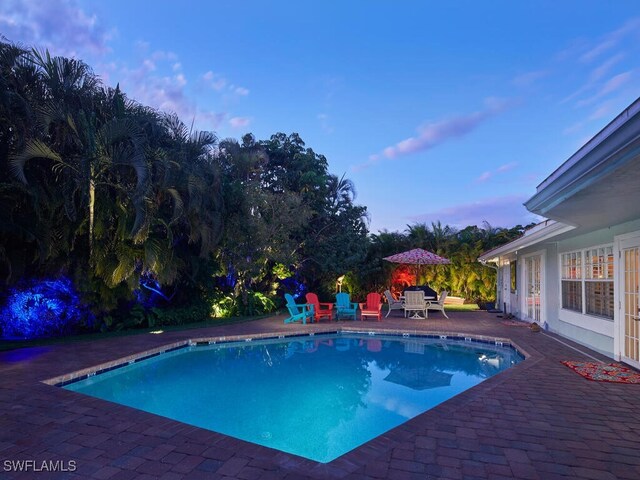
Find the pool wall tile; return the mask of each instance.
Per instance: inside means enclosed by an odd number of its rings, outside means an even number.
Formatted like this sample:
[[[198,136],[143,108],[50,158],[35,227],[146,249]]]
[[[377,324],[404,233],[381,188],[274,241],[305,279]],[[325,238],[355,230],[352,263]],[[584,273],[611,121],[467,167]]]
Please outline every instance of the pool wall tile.
[[[448,332],[424,334],[380,327],[370,328],[366,330],[353,326],[345,326],[339,329],[334,328],[316,331],[311,335],[307,332],[300,332],[294,331],[286,334],[262,333],[257,334],[214,337],[189,339],[117,359],[111,362],[105,363],[42,381],[50,385],[61,387],[83,380],[94,375],[103,373],[164,354],[188,347],[198,347],[239,343],[256,340],[275,340],[279,339],[334,335],[385,335],[403,338],[416,338],[439,339],[457,341],[468,341],[490,345],[510,348],[524,359],[529,356],[525,351],[506,338],[486,337],[479,335],[470,336],[466,334]]]

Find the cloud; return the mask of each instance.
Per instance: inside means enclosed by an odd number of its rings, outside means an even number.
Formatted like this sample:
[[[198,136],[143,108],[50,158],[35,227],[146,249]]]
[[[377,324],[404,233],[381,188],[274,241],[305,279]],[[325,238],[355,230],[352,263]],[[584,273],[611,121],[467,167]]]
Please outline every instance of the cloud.
[[[612,75],[613,68],[630,55],[629,49],[638,44],[640,39],[640,16],[630,19],[617,29],[607,33],[594,42],[590,42],[584,39],[577,41],[570,47],[557,56],[557,60],[563,63],[572,60],[578,62],[572,69],[579,71],[589,68],[591,64],[598,60],[599,64],[583,75],[587,80],[584,84],[561,100],[560,105],[580,98],[585,95],[591,95],[590,97],[577,102],[575,106],[580,107],[592,104],[603,96],[618,89],[627,82],[632,72],[626,72],[617,74],[603,86],[601,82],[607,77]],[[608,58],[603,56],[608,53]]]
[[[520,87],[529,87],[539,80],[549,75],[549,72],[545,70],[538,70],[521,74],[515,77],[512,82],[515,86]]]
[[[320,122],[320,126],[324,133],[330,134],[333,133],[334,129],[329,120],[329,115],[324,113],[317,114],[317,118]]]
[[[599,66],[592,71],[590,77],[590,81],[594,82],[599,80],[606,76],[613,66],[621,61],[626,55],[619,53],[610,58],[604,62]]]
[[[145,71],[132,71],[128,77],[123,79],[122,83],[129,96],[142,103],[167,112],[174,112],[180,116],[184,121],[189,121],[189,117],[193,117],[196,110],[195,103],[187,97],[184,88],[187,82],[183,74],[172,76],[159,76],[149,75],[150,71]],[[136,79],[144,79],[144,81],[135,82]]]
[[[640,28],[640,17],[636,17],[628,20],[619,28],[604,35],[596,45],[590,48],[579,57],[579,60],[584,63],[589,63],[599,57],[604,53],[616,47],[631,35],[637,35],[637,33]]]
[[[197,119],[199,119],[199,125],[202,125],[202,129],[213,130],[217,130],[218,128],[224,121],[227,116],[227,112],[222,112],[204,111],[198,110],[197,115]]]
[[[234,128],[243,128],[248,126],[251,122],[251,118],[247,117],[234,117],[229,120],[229,124]]]
[[[465,115],[454,117],[436,122],[426,124],[418,128],[418,135],[400,141],[394,145],[384,148],[378,156],[370,156],[368,161],[351,168],[356,171],[369,167],[374,163],[379,162],[382,157],[393,159],[429,150],[449,140],[467,135],[488,119],[496,115],[513,105],[512,101],[490,97],[485,100],[485,109]]]
[[[608,39],[601,42],[587,52],[580,56],[580,60],[586,63],[590,62],[604,52],[616,46],[616,42],[612,39]]]
[[[615,75],[603,84],[599,91],[590,97],[579,101],[575,104],[578,108],[592,104],[601,98],[618,90],[630,81],[632,77],[632,71],[628,71]]]
[[[227,84],[227,80],[220,75],[215,73],[211,71],[209,71],[202,75],[202,79],[206,86],[216,91],[220,91],[224,89]]]
[[[475,180],[476,183],[483,183],[494,177],[495,175],[500,174],[507,172],[511,170],[517,166],[517,162],[512,162],[500,166],[494,171],[485,171],[478,177]]]
[[[134,69],[116,59],[107,58],[110,51],[109,43],[116,34],[116,30],[105,26],[97,15],[89,10],[87,4],[78,0],[2,0],[0,4],[0,32],[11,41],[19,42],[28,47],[46,48],[54,55],[79,58],[91,64],[106,84],[113,86],[118,82],[129,97],[141,103],[166,112],[175,112],[186,124],[194,120],[198,128],[215,129],[227,118],[227,113],[198,109],[195,99],[186,92],[188,82],[178,55],[174,52],[162,50],[152,51],[151,43],[141,40],[132,45],[132,49],[141,57]],[[229,87],[229,83],[225,78],[208,71],[202,77],[209,80],[209,86],[221,90]],[[235,95],[246,96],[250,91],[243,87],[233,86]]]
[[[600,80],[606,76],[613,67],[623,59],[625,56],[622,52],[611,57],[602,63],[590,72],[588,81],[577,90],[560,101],[560,104],[566,103],[578,97],[587,92],[596,88]]]
[[[484,171],[476,180],[476,182],[480,182],[480,183],[484,182],[488,180],[492,177],[492,173],[488,171]]]
[[[445,224],[458,228],[463,228],[470,225],[481,225],[484,220],[493,226],[509,228],[519,224],[523,225],[540,221],[541,217],[527,211],[523,204],[529,197],[517,195],[507,195],[509,196],[493,197],[487,198],[473,202],[454,205],[425,213],[406,217],[410,222],[433,222],[440,221]]]
[[[109,51],[108,43],[115,33],[113,30],[107,30],[100,22],[96,15],[86,13],[78,4],[77,0],[3,0],[0,4],[0,32],[10,40],[41,48],[46,48],[55,55],[83,58],[88,54],[101,56]]]
[[[591,120],[595,120],[603,118],[608,118],[612,116],[612,106],[613,106],[611,101],[607,101],[598,106],[587,119]]]
[[[500,166],[496,171],[501,173],[509,171],[515,168],[518,164],[517,162],[511,162],[507,164],[505,164]]]
[[[208,88],[212,89],[217,92],[229,94],[230,93],[239,96],[248,96],[251,91],[247,88],[229,83],[228,79],[221,75],[212,71],[208,71],[200,77],[201,84]]]
[[[116,77],[129,97],[141,103],[152,107],[164,112],[177,114],[183,122],[189,124],[193,121],[198,129],[216,130],[228,115],[223,112],[215,112],[198,108],[197,104],[188,94],[186,88],[189,83],[188,79],[182,71],[178,56],[172,52],[156,51],[150,53],[140,62],[140,66],[135,69],[129,69],[125,66],[117,67],[111,65],[108,70],[107,77]],[[147,50],[149,45],[139,45],[142,50]],[[177,64],[181,68],[176,68]]]
[[[601,94],[604,95],[615,91],[625,84],[630,80],[631,76],[631,72],[625,72],[612,77],[610,80],[606,82],[601,91]]]
[[[590,121],[598,120],[604,118],[611,118],[616,113],[614,109],[615,103],[611,100],[607,100],[596,107],[594,111],[583,120],[581,120],[564,129],[563,132],[564,135],[571,135],[580,132],[588,123]],[[590,138],[588,136],[586,140],[579,144],[580,146],[586,143]]]
[[[233,92],[241,96],[248,96],[250,91],[246,88],[242,87],[235,87],[233,90]]]

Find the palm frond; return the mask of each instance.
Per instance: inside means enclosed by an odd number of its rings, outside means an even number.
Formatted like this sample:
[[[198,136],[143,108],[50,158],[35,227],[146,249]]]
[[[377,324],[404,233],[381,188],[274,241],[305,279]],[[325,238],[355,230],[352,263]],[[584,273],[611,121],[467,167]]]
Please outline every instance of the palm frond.
[[[180,194],[175,188],[168,188],[167,191],[173,200],[173,211],[172,218],[170,223],[174,223],[184,212],[184,203]]]
[[[17,179],[26,184],[28,183],[25,173],[25,166],[28,161],[37,158],[49,159],[58,162],[62,161],[61,157],[42,141],[33,138],[32,140],[28,141],[23,151],[19,154],[13,155],[9,158],[9,167],[11,172]]]

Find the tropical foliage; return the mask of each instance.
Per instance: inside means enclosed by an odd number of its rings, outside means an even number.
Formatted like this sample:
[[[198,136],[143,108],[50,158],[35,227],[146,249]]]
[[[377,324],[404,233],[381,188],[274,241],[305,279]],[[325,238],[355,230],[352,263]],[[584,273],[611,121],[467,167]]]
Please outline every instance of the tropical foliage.
[[[79,60],[57,57],[0,41],[0,278],[5,306],[23,283],[37,289],[32,282],[69,278],[68,291],[77,291],[82,305],[86,306],[85,325],[111,329],[192,321],[197,317],[268,313],[281,305],[282,293],[312,290],[325,298],[334,293],[337,278],[344,275],[344,287],[357,294],[384,289],[393,282],[395,267],[380,258],[414,246],[423,247],[450,258],[454,266],[423,270],[421,280],[464,296],[491,298],[494,272],[474,262],[480,252],[522,233],[520,226],[510,230],[470,227],[460,231],[439,224],[410,226],[406,232],[369,235],[366,207],[355,204],[356,190],[352,180],[329,173],[327,159],[306,146],[298,134],[277,133],[262,141],[252,135],[219,141],[213,133],[192,131],[176,115],[161,112],[132,101],[118,88],[104,86],[89,66]]]
[[[217,307],[211,310],[221,315],[264,313],[276,309],[277,291],[304,283],[308,288],[323,289],[324,281],[360,264],[367,246],[366,208],[354,205],[353,183],[328,172],[326,158],[307,147],[297,134],[277,134],[262,142],[247,134],[240,142],[230,139],[219,142],[212,132],[193,132],[174,115],[159,112],[128,99],[118,88],[105,87],[84,62],[28,50],[0,41],[0,277],[7,288],[26,278],[71,277],[83,300],[104,327],[114,328],[132,320],[132,306],[141,304],[144,318],[134,324],[151,324],[159,319],[158,308],[180,309],[182,305],[204,302]]]
[[[486,221],[481,228],[477,226],[469,226],[461,230],[435,222],[430,225],[423,223],[410,224],[403,233],[383,231],[370,236],[370,243],[366,261],[358,274],[350,276],[352,290],[356,292],[373,289],[381,291],[387,288],[398,291],[411,284],[427,284],[437,291],[447,290],[450,295],[460,296],[469,301],[495,301],[496,287],[496,273],[493,268],[480,264],[477,260],[481,253],[513,240],[522,235],[526,227],[519,225],[510,229],[490,226]],[[423,248],[449,259],[452,264],[415,267],[399,265],[384,261],[383,258],[413,248]]]

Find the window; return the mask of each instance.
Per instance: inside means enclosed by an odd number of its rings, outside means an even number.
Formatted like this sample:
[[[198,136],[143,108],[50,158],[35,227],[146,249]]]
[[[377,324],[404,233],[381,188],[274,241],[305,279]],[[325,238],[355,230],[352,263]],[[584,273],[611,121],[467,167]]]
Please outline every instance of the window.
[[[582,312],[582,257],[581,252],[574,252],[562,254],[562,308],[575,311]]]
[[[585,253],[585,281],[586,313],[609,318],[613,318],[613,251],[612,247],[601,247],[588,250]]]
[[[562,308],[588,314],[612,319],[614,315],[613,290],[613,277],[614,273],[613,250],[612,246],[590,248],[584,251],[565,253],[561,255]]]
[[[511,285],[510,286],[511,293],[516,293],[517,287],[517,262],[518,261],[514,260],[510,262],[510,281]]]

